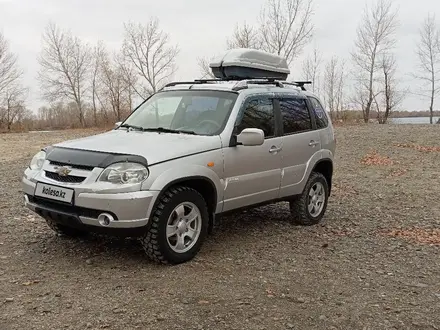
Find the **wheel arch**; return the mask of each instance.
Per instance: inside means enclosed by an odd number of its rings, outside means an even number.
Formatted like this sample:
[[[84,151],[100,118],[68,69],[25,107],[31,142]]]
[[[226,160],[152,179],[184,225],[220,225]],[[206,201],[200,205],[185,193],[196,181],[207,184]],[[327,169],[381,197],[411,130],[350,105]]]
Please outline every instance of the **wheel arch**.
[[[163,195],[169,189],[174,186],[186,186],[196,190],[202,195],[205,200],[207,204],[208,210],[210,217],[210,223],[213,222],[217,204],[218,198],[217,190],[214,182],[209,178],[205,176],[196,175],[192,176],[187,176],[172,180],[163,187],[157,197],[151,210],[154,211],[161,199]]]
[[[323,174],[326,179],[328,184],[329,192],[329,197],[331,194],[332,185],[333,169],[333,161],[329,158],[321,158],[314,166],[312,172],[317,172]]]

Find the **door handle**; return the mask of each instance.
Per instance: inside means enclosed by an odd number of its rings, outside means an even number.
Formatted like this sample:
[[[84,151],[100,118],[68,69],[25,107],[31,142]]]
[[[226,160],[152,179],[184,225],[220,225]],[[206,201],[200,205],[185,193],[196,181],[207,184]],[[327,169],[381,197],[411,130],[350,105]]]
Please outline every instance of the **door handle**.
[[[278,152],[282,150],[282,147],[279,147],[279,148],[275,146],[273,146],[269,149],[269,153],[274,153]]]
[[[319,142],[312,140],[308,143],[310,144],[308,145],[313,147],[319,144]]]

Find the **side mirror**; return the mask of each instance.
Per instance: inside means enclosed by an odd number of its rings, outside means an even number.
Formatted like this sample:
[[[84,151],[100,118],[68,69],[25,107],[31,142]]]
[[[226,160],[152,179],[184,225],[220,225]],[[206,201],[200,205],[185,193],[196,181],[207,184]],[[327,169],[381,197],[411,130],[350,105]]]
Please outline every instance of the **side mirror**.
[[[245,128],[237,137],[237,143],[241,144],[245,146],[255,146],[262,145],[264,142],[264,134],[263,130],[255,128]]]
[[[118,121],[120,122],[116,122],[114,126],[114,129],[117,129],[122,123],[122,121]]]

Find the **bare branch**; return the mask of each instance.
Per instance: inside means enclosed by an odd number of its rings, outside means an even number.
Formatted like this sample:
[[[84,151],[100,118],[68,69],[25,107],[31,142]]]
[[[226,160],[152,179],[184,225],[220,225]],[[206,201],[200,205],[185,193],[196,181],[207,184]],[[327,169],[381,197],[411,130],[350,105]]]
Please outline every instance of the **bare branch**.
[[[82,43],[77,37],[73,37],[69,32],[60,31],[55,24],[50,23],[47,27],[43,35],[43,47],[38,59],[40,65],[40,69],[38,73],[38,78],[43,96],[43,98],[50,102],[58,100],[69,100],[75,102],[78,118],[81,125],[85,126],[84,115],[84,98],[90,87],[89,72],[91,65],[91,52],[89,46]]]
[[[91,78],[92,78],[91,88],[92,96],[92,105],[94,124],[96,127],[98,124],[98,103],[102,104],[99,91],[100,91],[100,81],[99,76],[102,59],[105,53],[105,49],[104,44],[100,41],[94,49],[93,56],[93,65]]]
[[[304,61],[302,67],[303,79],[312,81],[312,92],[319,94],[320,74],[319,70],[322,63],[322,56],[316,47],[312,54],[307,57]]]
[[[382,70],[383,78],[383,100],[380,105],[376,100],[377,108],[377,118],[379,123],[382,124],[386,123],[389,117],[403,101],[405,93],[399,90],[398,89],[398,84],[395,76],[396,74],[396,60],[394,55],[386,54],[381,57],[380,65]],[[381,110],[381,105],[383,105],[384,111]]]
[[[340,119],[342,110],[344,106],[345,78],[346,78],[345,71],[345,61],[340,61],[337,57],[332,57],[328,62],[325,67],[324,76],[324,94],[326,102],[332,118],[336,119]]]
[[[8,130],[11,130],[12,125],[26,111],[25,102],[28,93],[28,89],[23,87],[20,82],[17,80],[10,84],[3,90],[2,97],[0,100],[0,114],[1,122],[5,124]]]
[[[260,38],[259,31],[255,29],[251,26],[244,22],[241,26],[237,24],[235,28],[232,36],[227,41],[227,49],[238,48],[244,48],[261,49],[261,42]]]
[[[436,95],[440,93],[440,87],[436,85],[440,80],[440,30],[436,24],[436,20],[434,15],[428,15],[419,31],[420,39],[417,45],[416,55],[418,55],[419,63],[419,74],[414,74],[414,76],[429,86],[430,90],[430,102],[429,106],[430,116],[430,123],[433,124],[433,109]]]
[[[272,53],[284,56],[287,60],[289,64],[301,53],[304,47],[311,39],[313,33],[312,14],[313,16],[312,0],[268,0],[260,15],[260,30],[262,42],[262,49]]]
[[[200,80],[201,79],[214,79],[215,77],[209,65],[209,60],[205,58],[198,58],[197,61],[198,66],[200,70],[201,76]]]
[[[160,29],[158,18],[153,18],[144,26],[140,24],[129,23],[124,25],[125,29],[125,35],[123,45],[123,53],[128,62],[132,64],[137,73],[142,79],[144,83],[139,89],[142,97],[144,98],[160,89],[175,72],[175,61],[179,51],[178,47],[170,45],[169,35]]]
[[[8,42],[0,32],[0,94],[11,84],[12,84],[16,81],[22,76],[23,72],[18,68],[17,61],[17,56],[10,51]]]
[[[390,51],[393,48],[396,41],[395,36],[395,32],[398,25],[397,14],[397,10],[393,9],[392,0],[377,0],[376,4],[371,9],[367,7],[365,8],[362,20],[357,30],[357,38],[355,42],[355,50],[352,54],[352,59],[357,71],[358,89],[362,87],[367,89],[367,97],[365,101],[365,91],[358,90],[362,95],[362,108],[364,115],[364,121],[368,123],[371,106],[374,100],[374,91],[375,75],[380,68],[378,62],[378,58],[383,54]]]

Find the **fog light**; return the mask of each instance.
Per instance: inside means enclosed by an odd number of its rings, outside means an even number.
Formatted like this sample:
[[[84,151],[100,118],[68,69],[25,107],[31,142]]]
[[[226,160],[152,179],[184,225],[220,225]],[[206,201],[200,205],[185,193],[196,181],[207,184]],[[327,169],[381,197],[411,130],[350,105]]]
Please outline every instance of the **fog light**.
[[[113,216],[107,213],[103,213],[98,216],[98,222],[103,226],[107,226],[111,223],[110,222],[114,220]]]

